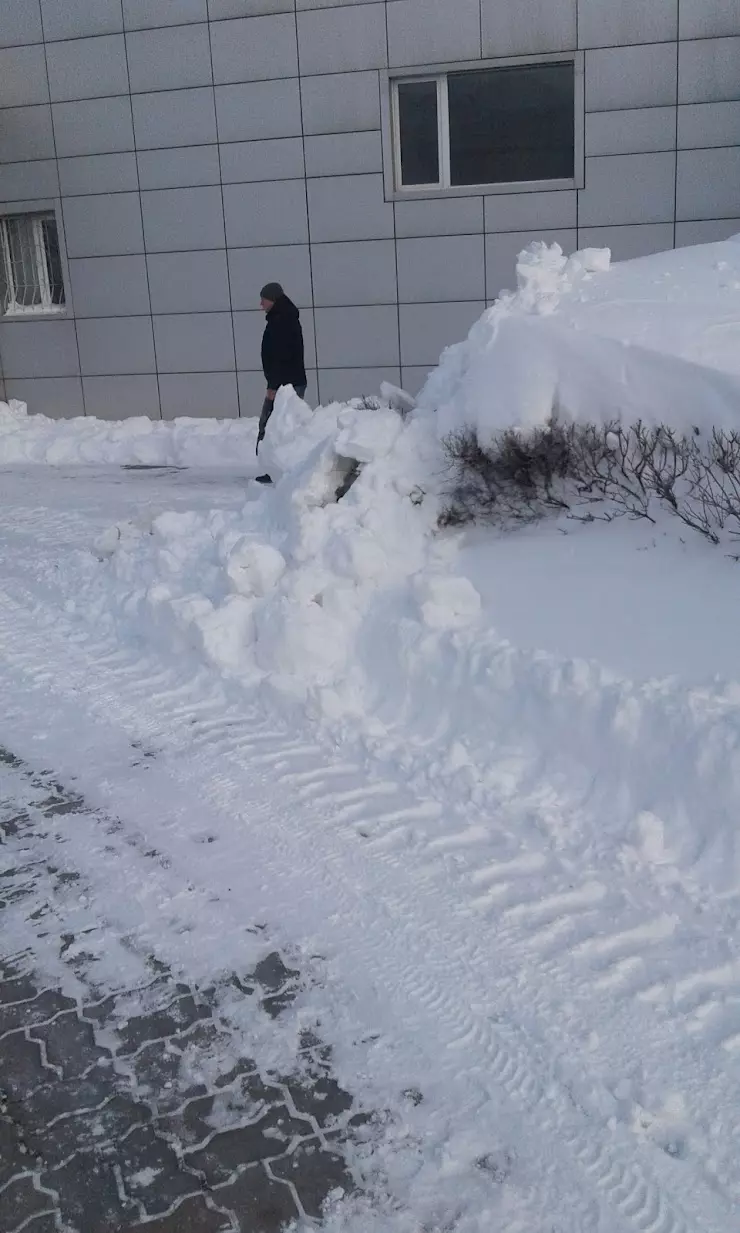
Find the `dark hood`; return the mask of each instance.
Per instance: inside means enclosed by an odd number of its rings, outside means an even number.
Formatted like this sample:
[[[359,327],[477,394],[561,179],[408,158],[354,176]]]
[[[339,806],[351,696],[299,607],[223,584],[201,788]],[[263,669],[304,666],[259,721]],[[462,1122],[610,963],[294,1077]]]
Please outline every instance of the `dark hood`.
[[[287,296],[283,295],[273,305],[266,315],[267,320],[271,322],[278,320],[297,320],[300,315],[299,311],[293,302]]]

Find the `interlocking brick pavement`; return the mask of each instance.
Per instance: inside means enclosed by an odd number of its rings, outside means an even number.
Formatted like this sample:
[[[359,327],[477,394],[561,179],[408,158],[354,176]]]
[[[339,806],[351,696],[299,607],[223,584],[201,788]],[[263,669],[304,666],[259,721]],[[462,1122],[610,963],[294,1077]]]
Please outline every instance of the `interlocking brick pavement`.
[[[152,1233],[276,1233],[299,1216],[318,1218],[328,1195],[353,1188],[341,1149],[362,1117],[331,1074],[331,1052],[310,1032],[303,1033],[300,1066],[294,1075],[262,1074],[218,1010],[225,992],[256,1004],[278,1021],[300,989],[300,975],[275,951],[248,973],[234,974],[224,987],[202,989],[178,982],[168,969],[152,958],[144,985],[104,994],[89,975],[75,933],[59,932],[59,946],[86,995],[71,997],[38,976],[33,954],[34,931],[55,920],[55,897],[77,877],[33,856],[33,837],[44,820],[85,811],[85,802],[47,775],[36,775],[10,754],[0,749],[0,766],[18,773],[29,787],[29,806],[0,798],[0,938],[3,908],[29,901],[28,951],[0,957],[0,1233],[117,1233],[139,1229]]]

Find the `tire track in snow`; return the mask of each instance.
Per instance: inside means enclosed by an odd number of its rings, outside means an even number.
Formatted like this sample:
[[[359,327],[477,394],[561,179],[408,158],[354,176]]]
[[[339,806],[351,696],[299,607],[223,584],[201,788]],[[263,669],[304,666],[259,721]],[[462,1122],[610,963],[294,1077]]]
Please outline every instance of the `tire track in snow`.
[[[593,1189],[620,1219],[607,1227],[631,1228],[640,1233],[729,1233],[731,1216],[722,1201],[693,1178],[687,1186],[677,1176],[675,1190],[696,1214],[687,1218],[628,1136],[609,1131],[577,1103],[564,1084],[554,1082],[555,1059],[503,1016],[494,1017],[482,1000],[487,970],[480,949],[469,955],[467,938],[436,921],[434,910],[426,915],[420,937],[407,924],[396,962],[394,989],[399,1004],[420,1006],[424,1024],[432,1024],[448,1071],[450,1055],[465,1055],[465,1065],[490,1092],[503,1091],[526,1118],[533,1140],[545,1129],[548,1154],[560,1155],[564,1144]],[[123,669],[101,670],[110,681],[98,683],[99,655],[106,643],[76,650],[71,664],[61,649],[59,614],[42,619],[42,634],[33,636],[29,609],[7,599],[0,608],[8,657],[34,679],[50,683],[62,694],[78,691],[80,679],[102,713],[119,714],[127,724],[142,729],[141,709],[148,697],[147,737],[170,743],[173,735],[179,738],[181,753],[189,755],[188,733],[181,729],[183,716],[172,719],[171,694],[178,691],[174,672],[170,698],[126,686],[136,675],[134,659]],[[345,866],[356,866],[341,830],[317,813],[327,802],[320,797],[311,801],[307,816],[276,842],[277,856],[299,857],[303,874],[312,871],[349,913],[353,907]],[[364,856],[359,867],[368,882],[374,882],[378,928],[363,943],[364,962],[379,984],[388,979],[389,930],[385,925],[397,923],[406,908],[404,863],[393,851],[376,845],[371,865]],[[224,756],[230,767],[221,766],[215,779],[207,745],[176,767],[178,781],[190,783],[195,793],[232,810],[243,795],[239,772],[255,775],[250,751],[240,746]],[[199,686],[194,681],[191,719],[211,710],[221,695],[218,689],[198,699]],[[403,818],[403,792],[400,788],[396,819]],[[435,892],[416,885],[414,889],[421,898]],[[60,646],[47,668],[54,643]],[[434,964],[429,953],[441,956]],[[459,1081],[459,1067],[451,1073]]]
[[[591,918],[597,931],[604,923],[596,909],[589,911],[588,905],[580,904],[577,911],[569,912],[567,901],[548,916],[544,911],[545,923],[528,920],[527,903],[533,904],[533,917],[537,917],[542,896],[553,890],[552,883],[541,887],[534,881],[523,894],[505,895],[504,908],[521,906],[521,920],[514,914],[513,929],[501,916],[498,921],[498,933],[505,932],[511,945],[517,940],[529,943],[541,954],[549,953],[556,957],[567,955],[581,944],[579,940],[592,936],[598,939],[600,934],[583,926]],[[384,825],[391,815],[380,815],[366,807],[360,794],[354,805],[345,806],[341,817],[352,824],[358,834],[372,838],[370,845],[393,849],[414,847],[418,856],[425,841],[412,822],[436,818],[440,808],[432,804],[422,806],[412,819],[407,809],[395,811],[395,826]],[[200,722],[194,712],[207,708],[202,687],[209,685],[208,674],[201,672],[184,687],[185,693],[196,701],[193,705],[183,706],[180,712],[198,726]],[[641,962],[641,956],[624,954],[614,964],[613,983],[618,986]],[[279,751],[263,755],[264,764],[273,767],[283,775],[292,751]],[[464,837],[457,835],[427,842],[428,849],[441,852],[458,847]],[[120,658],[120,651],[114,648],[113,655],[123,670],[134,680],[141,669],[135,661],[126,665],[126,657]],[[225,704],[223,691],[215,690],[207,705],[216,711]],[[324,758],[326,753],[318,746],[307,746],[301,746],[309,758]],[[145,683],[140,694],[142,703],[152,701]],[[99,651],[111,658],[110,645],[102,641]],[[474,843],[482,828],[471,828],[470,843]],[[568,894],[575,892],[572,882],[564,875]],[[615,928],[615,936],[630,932],[629,928]],[[278,732],[267,737],[268,744],[278,738]],[[208,738],[204,736],[203,747],[207,753],[209,747]],[[174,690],[181,696],[183,687],[177,683]],[[152,664],[158,665],[161,674],[161,660],[151,660]],[[607,988],[611,978],[605,978],[601,983]],[[166,704],[162,709],[164,718],[168,709]],[[377,819],[378,826],[374,831],[373,822]],[[526,935],[521,929],[526,923]],[[226,753],[235,751],[226,747]]]
[[[240,710],[234,724],[241,729],[238,733],[224,725],[224,741],[217,746],[211,735],[211,726],[225,723],[219,716],[227,702],[223,694],[217,690],[208,703],[216,718],[206,721],[203,687],[209,685],[208,674],[203,669],[192,682],[175,681],[162,669],[161,660],[147,656],[146,669],[119,647],[103,641],[99,649],[101,661],[133,684],[139,681],[141,702],[156,702],[163,716],[183,719],[192,724],[192,751],[200,748],[222,756],[248,750],[258,740],[274,748],[263,755],[264,764],[281,770],[300,755],[323,761],[323,747],[299,741],[289,744],[269,727],[258,737],[244,721]],[[509,925],[521,926],[532,904],[528,925],[530,945],[553,960],[579,952],[583,957],[589,936],[599,940],[600,933],[590,933],[584,926],[590,915],[598,930],[603,917],[586,903],[570,912],[566,903],[541,924],[534,923],[544,896],[550,892],[550,886],[520,877],[516,857],[513,861],[500,863],[501,873],[512,867],[512,883],[500,878],[485,894],[471,900],[474,907],[497,913],[497,928],[516,935]],[[671,998],[670,982],[658,983],[644,969],[644,947],[636,947],[631,953],[624,947],[617,958],[603,962],[598,980],[601,988],[619,988],[623,983],[635,996]],[[707,995],[705,1012],[692,1017],[690,1027],[693,1036],[704,1034],[709,1042],[722,1044],[729,1052],[740,1046],[740,1016],[725,1010],[725,1001],[740,992],[740,984],[732,991],[727,991],[719,998]],[[382,816],[366,808],[361,796],[354,807],[345,809],[344,820],[355,823],[359,832],[386,846],[407,847],[418,841],[418,832],[398,818],[394,828],[383,827]],[[455,850],[463,841],[459,833],[447,838],[430,839],[429,851]],[[622,921],[615,925],[614,937],[638,933],[641,925]],[[72,626],[71,639],[82,647],[90,641],[87,633]],[[84,519],[69,517],[69,528],[90,530]],[[561,875],[570,893],[579,898],[566,874]],[[49,530],[41,514],[34,525]],[[471,832],[472,842],[478,833],[474,828]]]

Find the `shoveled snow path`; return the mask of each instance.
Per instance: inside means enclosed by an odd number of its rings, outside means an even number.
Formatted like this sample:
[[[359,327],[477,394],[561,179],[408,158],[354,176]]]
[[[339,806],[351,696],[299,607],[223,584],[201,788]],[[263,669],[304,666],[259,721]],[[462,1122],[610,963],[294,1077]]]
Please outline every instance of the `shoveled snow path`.
[[[380,1032],[397,1077],[407,1066],[434,1077],[437,1117],[444,1116],[450,1140],[464,1132],[482,1157],[505,1125],[515,1150],[528,1155],[538,1171],[542,1204],[555,1228],[586,1230],[693,1231],[727,1233],[737,1225],[736,1181],[712,1160],[706,1172],[696,1152],[680,1160],[604,1113],[608,1094],[584,1058],[568,1059],[558,1039],[559,1007],[552,994],[568,972],[562,994],[588,1015],[598,997],[592,975],[577,972],[573,956],[592,939],[592,959],[623,961],[670,940],[673,930],[659,911],[629,928],[625,916],[636,894],[628,875],[612,870],[608,892],[598,872],[580,869],[571,879],[548,849],[476,867],[456,861],[481,838],[434,822],[435,804],[413,802],[398,783],[370,778],[299,736],[268,724],[259,709],[234,705],[221,683],[95,639],[54,607],[17,555],[5,580],[0,625],[5,664],[0,681],[16,739],[31,749],[43,694],[51,717],[44,755],[78,777],[88,796],[140,810],[142,830],[200,896],[217,890],[213,935],[239,929],[245,902],[287,938],[314,947],[326,956],[334,998],[341,989],[352,995],[351,1011],[328,1000],[327,1013],[351,1014],[355,1029]],[[668,1015],[663,1033],[675,1079],[728,1100],[731,1075],[722,1075],[707,1053],[675,1042],[676,1016]],[[114,751],[123,750],[125,732],[159,750],[144,783],[132,780]],[[635,1002],[623,999],[624,1023],[594,1016],[615,1057],[623,1031],[635,1048]],[[700,973],[684,982],[684,999],[721,980],[719,957],[710,955]],[[675,975],[676,956],[668,949],[644,988]],[[86,763],[76,765],[68,731],[85,730]],[[24,726],[21,703],[31,688],[37,697]],[[578,932],[591,913],[599,914],[595,930]],[[203,846],[204,831],[216,832],[219,842]],[[468,882],[479,887],[477,904],[471,899]],[[726,1143],[728,1163],[738,1147]]]

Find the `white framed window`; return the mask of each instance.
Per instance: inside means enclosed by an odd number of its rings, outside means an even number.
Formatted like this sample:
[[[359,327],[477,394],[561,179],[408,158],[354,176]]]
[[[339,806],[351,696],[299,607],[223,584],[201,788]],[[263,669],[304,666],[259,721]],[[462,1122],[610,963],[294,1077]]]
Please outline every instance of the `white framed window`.
[[[0,307],[5,315],[52,313],[62,311],[65,306],[65,293],[56,219],[53,212],[46,212],[0,217]]]
[[[583,93],[581,57],[577,54],[450,66],[388,75],[390,136],[393,155],[392,182],[385,185],[396,196],[456,195],[578,186],[582,161]]]

